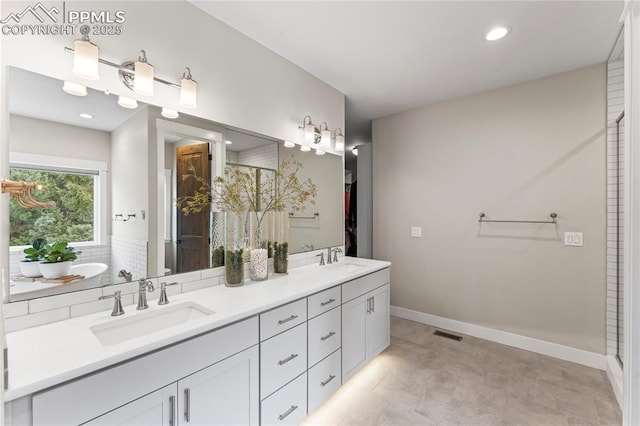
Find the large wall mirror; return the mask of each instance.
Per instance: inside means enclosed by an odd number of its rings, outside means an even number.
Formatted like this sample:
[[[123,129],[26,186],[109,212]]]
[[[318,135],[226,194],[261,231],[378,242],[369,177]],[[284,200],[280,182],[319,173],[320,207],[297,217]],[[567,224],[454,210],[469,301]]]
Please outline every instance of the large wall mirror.
[[[159,107],[138,102],[136,107],[117,96],[88,88],[85,96],[69,94],[78,88],[64,86],[62,81],[9,66],[8,79],[10,180],[36,182],[43,187],[32,194],[39,201],[56,201],[56,207],[49,209],[24,209],[12,200],[10,208],[10,266],[9,301],[23,300],[114,284],[147,277],[212,268],[211,244],[212,222],[209,214],[198,217],[184,217],[174,203],[181,193],[194,190],[181,179],[187,163],[198,157],[199,172],[211,178],[222,173],[227,164],[258,169],[266,173],[275,171],[285,158],[301,162],[300,178],[311,178],[318,188],[316,204],[291,216],[289,252],[294,253],[343,244],[344,207],[343,157],[327,154],[322,156],[283,147],[279,140],[181,113],[177,118],[164,118]],[[66,241],[82,252],[74,262],[70,274],[84,278],[61,283],[25,276],[20,267],[23,250],[37,238]]]

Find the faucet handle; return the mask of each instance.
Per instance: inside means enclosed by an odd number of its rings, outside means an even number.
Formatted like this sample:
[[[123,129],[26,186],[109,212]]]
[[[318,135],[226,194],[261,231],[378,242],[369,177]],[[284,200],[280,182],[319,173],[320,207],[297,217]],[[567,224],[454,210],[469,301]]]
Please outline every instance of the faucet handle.
[[[323,266],[325,265],[324,252],[322,252],[318,254],[317,253],[316,257],[320,256],[320,264],[318,265]]]
[[[124,314],[125,313],[121,302],[121,291],[116,291],[111,295],[104,295],[99,297],[98,300],[101,300],[113,298],[114,300],[114,304],[111,316],[119,316]]]
[[[333,251],[333,262],[338,262],[338,258],[337,254],[339,253],[343,253],[343,252],[342,248],[337,247],[339,248],[335,248],[331,251]]]
[[[179,283],[177,282],[173,282],[168,284],[165,282],[160,283],[161,292],[159,300],[158,305],[164,305],[169,303],[169,301],[166,292],[166,287],[169,286],[177,285]]]

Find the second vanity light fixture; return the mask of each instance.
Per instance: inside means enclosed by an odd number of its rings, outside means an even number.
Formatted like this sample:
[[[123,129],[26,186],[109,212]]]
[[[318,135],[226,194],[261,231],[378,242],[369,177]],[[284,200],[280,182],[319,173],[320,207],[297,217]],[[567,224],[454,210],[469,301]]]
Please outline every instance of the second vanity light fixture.
[[[193,108],[197,107],[197,82],[193,79],[189,67],[185,68],[180,84],[173,83],[155,76],[155,68],[148,62],[145,50],[141,50],[138,59],[134,61],[129,61],[119,64],[100,58],[98,46],[90,41],[88,35],[84,34],[82,39],[75,40],[73,49],[65,46],[64,51],[74,54],[73,73],[80,78],[91,80],[99,79],[98,63],[102,63],[117,69],[119,77],[123,84],[137,94],[151,97],[154,93],[154,81],[180,90],[179,104],[184,107]],[[82,97],[82,90],[76,87],[72,90],[64,90]],[[68,87],[72,85],[81,86],[70,82]],[[129,102],[129,108],[134,103]],[[67,81],[64,86],[67,87]]]
[[[332,132],[329,128],[326,122],[322,122],[318,128],[314,123],[309,115],[304,117],[302,125],[297,127],[304,131],[304,138],[302,143],[300,143],[300,150],[304,152],[310,151],[312,147],[316,150],[316,155],[323,155],[332,148],[332,142],[334,142],[333,147],[335,152],[344,152],[344,136],[341,129],[337,128]],[[283,146],[290,148],[295,147],[296,143],[289,141],[285,141]]]

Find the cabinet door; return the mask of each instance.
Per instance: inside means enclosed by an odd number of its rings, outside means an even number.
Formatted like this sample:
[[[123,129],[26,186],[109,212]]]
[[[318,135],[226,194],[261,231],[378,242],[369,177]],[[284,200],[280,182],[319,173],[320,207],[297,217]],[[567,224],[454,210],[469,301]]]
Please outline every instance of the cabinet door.
[[[388,284],[367,294],[368,298],[372,298],[371,307],[371,311],[367,317],[367,356],[369,359],[377,355],[390,345],[390,286]]]
[[[123,426],[127,425],[132,426],[172,426],[176,424],[175,420],[176,412],[175,414],[177,399],[177,387],[175,383],[158,390],[83,424],[90,426]]]
[[[185,425],[247,425],[258,424],[259,399],[258,388],[259,383],[258,368],[258,347],[254,346],[183,379],[178,382],[178,424]]]
[[[366,324],[368,314],[367,309],[369,294],[365,294],[342,305],[342,382],[345,383],[360,367],[364,365],[367,359]]]

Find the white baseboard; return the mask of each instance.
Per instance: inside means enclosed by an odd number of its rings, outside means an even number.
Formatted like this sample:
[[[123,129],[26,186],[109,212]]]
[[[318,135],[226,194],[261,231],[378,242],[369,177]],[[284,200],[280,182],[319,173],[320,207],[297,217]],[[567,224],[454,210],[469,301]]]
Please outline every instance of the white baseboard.
[[[623,403],[623,372],[621,367],[618,361],[614,355],[606,355],[606,372],[613,389],[617,402],[622,411]]]
[[[469,335],[502,344],[530,351],[606,371],[607,366],[606,357],[603,355],[554,343],[473,324],[399,307],[391,306],[391,315],[436,327]]]

